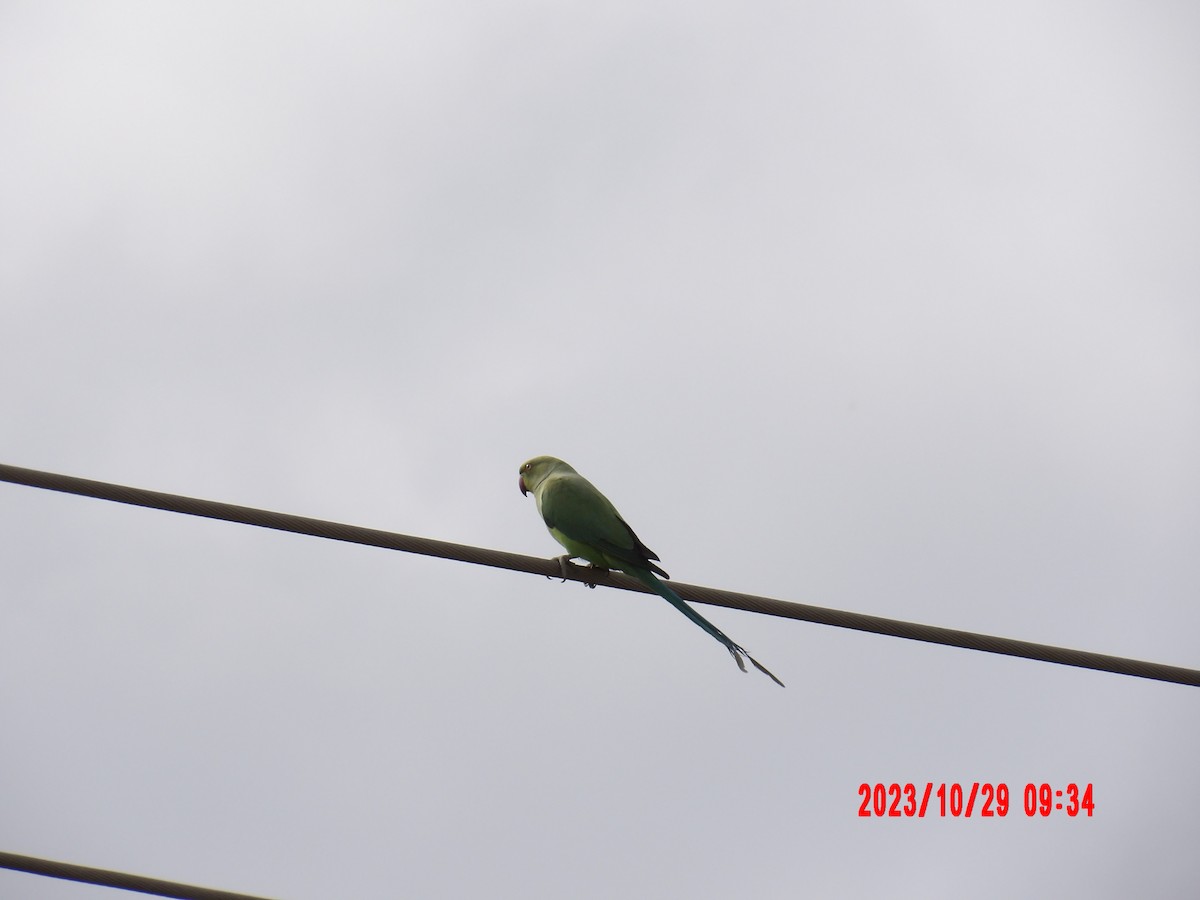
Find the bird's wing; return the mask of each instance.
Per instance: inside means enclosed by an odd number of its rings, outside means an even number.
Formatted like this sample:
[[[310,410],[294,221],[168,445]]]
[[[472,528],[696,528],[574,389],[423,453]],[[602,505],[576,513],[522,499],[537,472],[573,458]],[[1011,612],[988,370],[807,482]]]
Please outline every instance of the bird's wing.
[[[600,551],[612,559],[614,568],[632,567],[666,574],[651,561],[659,558],[643,544],[607,498],[582,476],[575,475],[556,478],[546,486],[542,496],[541,511],[547,527],[558,530],[572,540]]]

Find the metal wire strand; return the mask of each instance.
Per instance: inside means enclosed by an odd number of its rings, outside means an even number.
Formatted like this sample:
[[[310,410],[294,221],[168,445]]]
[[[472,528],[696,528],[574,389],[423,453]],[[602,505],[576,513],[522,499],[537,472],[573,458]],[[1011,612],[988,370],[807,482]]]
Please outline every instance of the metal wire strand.
[[[267,528],[553,577],[558,577],[625,590],[649,593],[647,588],[628,576],[574,565],[562,566],[557,558],[546,559],[211,501],[0,464],[0,481]],[[689,601],[715,605],[854,630],[1161,681],[1200,687],[1200,670],[1113,656],[809,605],[671,581],[672,589]]]
[[[131,874],[26,856],[0,851],[0,868],[8,869],[50,877],[180,900],[268,900],[262,897],[196,886]]]

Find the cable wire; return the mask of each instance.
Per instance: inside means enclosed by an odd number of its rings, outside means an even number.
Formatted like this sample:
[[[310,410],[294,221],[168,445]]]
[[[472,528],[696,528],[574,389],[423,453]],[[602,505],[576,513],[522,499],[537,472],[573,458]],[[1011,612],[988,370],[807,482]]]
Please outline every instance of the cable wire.
[[[185,884],[154,878],[21,855],[0,851],[0,867],[33,874],[181,900],[267,900],[267,898]]]
[[[0,481],[261,527],[560,578],[650,594],[650,590],[626,575],[572,565],[563,568],[556,558],[546,559],[217,502],[0,464]],[[1083,651],[768,598],[671,581],[672,588],[687,600],[854,630],[1149,679],[1200,687],[1200,670]]]

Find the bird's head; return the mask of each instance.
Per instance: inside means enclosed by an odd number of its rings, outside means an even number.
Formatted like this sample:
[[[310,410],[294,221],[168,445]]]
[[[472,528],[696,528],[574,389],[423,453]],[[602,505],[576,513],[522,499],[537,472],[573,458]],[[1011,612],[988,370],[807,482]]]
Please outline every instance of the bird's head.
[[[519,487],[523,496],[529,492],[536,492],[541,483],[551,474],[556,471],[574,472],[572,468],[561,460],[550,456],[540,456],[531,459],[522,464],[519,470]]]

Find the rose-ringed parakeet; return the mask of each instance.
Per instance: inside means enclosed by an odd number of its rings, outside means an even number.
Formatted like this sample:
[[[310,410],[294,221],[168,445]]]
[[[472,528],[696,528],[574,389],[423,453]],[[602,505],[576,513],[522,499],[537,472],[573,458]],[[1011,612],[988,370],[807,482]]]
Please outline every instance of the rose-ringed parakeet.
[[[551,456],[540,456],[529,460],[520,467],[519,484],[522,494],[533,493],[540,513],[550,533],[569,552],[562,559],[563,566],[572,558],[583,558],[599,569],[616,569],[634,578],[659,595],[726,647],[742,671],[746,672],[743,657],[782,687],[782,682],[710,622],[698,613],[656,576],[669,577],[655,562],[660,558],[644,545],[606,497],[567,463]]]

